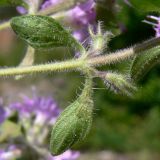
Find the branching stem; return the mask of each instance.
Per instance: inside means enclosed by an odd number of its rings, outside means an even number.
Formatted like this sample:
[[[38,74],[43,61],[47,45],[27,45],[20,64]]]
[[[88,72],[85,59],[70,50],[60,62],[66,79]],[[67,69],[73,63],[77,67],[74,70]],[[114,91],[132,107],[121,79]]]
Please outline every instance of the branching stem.
[[[82,58],[65,61],[61,62],[57,62],[48,64],[44,64],[31,66],[25,66],[13,68],[9,68],[1,69],[0,72],[0,76],[8,76],[23,75],[36,73],[45,72],[52,72],[70,70],[79,70],[87,68],[89,66],[97,66],[101,65],[114,63],[121,60],[124,60],[134,55],[133,50],[134,49],[127,49],[118,52],[102,56],[91,58],[90,59],[86,58]]]
[[[107,64],[111,64],[125,60],[133,57],[134,56],[139,54],[148,49],[158,45],[160,40],[160,38],[157,38],[146,41],[140,45],[134,46],[134,47],[118,51],[118,52],[113,53],[100,56],[92,57],[86,57],[82,56],[81,58],[58,62],[47,64],[36,65],[30,66],[25,66],[1,69],[0,70],[0,76],[9,76],[24,75],[37,73],[44,72],[49,72],[64,71],[69,70],[67,71],[76,70],[81,70],[81,71],[86,69],[89,67],[94,67],[103,65]]]

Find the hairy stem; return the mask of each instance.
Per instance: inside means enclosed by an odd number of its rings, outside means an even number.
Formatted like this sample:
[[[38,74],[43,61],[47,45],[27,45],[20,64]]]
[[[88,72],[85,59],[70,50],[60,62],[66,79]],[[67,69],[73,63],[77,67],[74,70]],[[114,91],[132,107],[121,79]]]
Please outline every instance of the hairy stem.
[[[135,54],[133,48],[131,48],[127,49],[121,50],[111,54],[108,54],[100,56],[94,57],[90,59],[89,59],[88,63],[93,66],[98,66],[106,64],[111,64],[122,61],[126,59],[129,59],[130,58]]]
[[[156,38],[145,42],[140,45],[134,46],[134,47],[118,51],[114,53],[88,58],[82,56],[82,58],[69,60],[65,61],[52,63],[48,64],[44,64],[31,66],[26,66],[11,68],[0,69],[0,76],[9,76],[24,75],[36,73],[45,72],[63,71],[68,70],[78,70],[87,69],[87,67],[92,67],[99,66],[107,64],[111,64],[125,60],[131,58],[136,55],[137,55],[143,51],[148,50],[146,49],[153,48],[150,46],[155,46],[159,44],[158,41],[159,43],[160,38]]]
[[[32,66],[34,62],[35,54],[35,49],[30,46],[28,46],[27,51],[24,57],[19,65],[19,67],[28,66]],[[22,75],[19,75],[15,77],[17,80],[23,77]]]
[[[135,53],[138,53],[144,51],[148,49],[150,49],[158,45],[160,45],[160,37],[155,38],[149,39],[149,40],[144,42],[137,45],[133,48]]]
[[[78,69],[79,67],[83,66],[84,62],[85,61],[79,60],[69,60],[67,61],[61,62],[57,62],[49,64],[45,64],[30,66],[17,67],[13,68],[9,68],[1,69],[0,72],[0,76],[7,76],[24,75],[31,74],[35,73],[46,72],[61,71],[70,70]]]
[[[126,49],[126,50],[103,56],[96,57],[89,59],[85,59],[83,58],[70,60],[62,62],[57,62],[48,64],[44,64],[31,66],[25,66],[13,68],[9,68],[1,69],[0,72],[0,76],[8,76],[23,75],[36,73],[45,72],[63,71],[68,70],[81,70],[82,68],[87,70],[88,68],[86,67],[90,66],[94,66],[108,64],[116,62],[120,60],[126,60],[124,59],[131,57],[133,54],[134,56],[133,49]]]

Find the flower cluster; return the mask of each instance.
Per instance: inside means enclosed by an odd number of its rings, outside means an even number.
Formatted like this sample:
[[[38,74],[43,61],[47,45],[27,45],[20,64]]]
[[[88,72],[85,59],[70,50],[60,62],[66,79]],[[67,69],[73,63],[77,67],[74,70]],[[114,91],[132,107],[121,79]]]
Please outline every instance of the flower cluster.
[[[0,107],[0,121],[2,124],[9,115],[6,109],[5,108],[9,109],[12,114],[17,113],[18,117],[18,122],[24,130],[25,136],[20,137],[25,140],[23,141],[28,143],[26,144],[22,143],[23,145],[16,144],[16,141],[14,145],[12,144],[7,147],[4,148],[6,149],[0,149],[0,160],[11,160],[15,159],[19,157],[23,157],[24,153],[24,148],[30,147],[32,152],[36,151],[40,156],[42,159],[42,156],[44,160],[76,160],[79,156],[79,152],[68,150],[62,154],[58,156],[52,156],[47,148],[46,139],[47,139],[49,134],[50,134],[50,129],[51,127],[55,122],[57,118],[61,111],[54,99],[50,97],[39,97],[35,95],[34,94],[33,98],[30,98],[26,96],[22,96],[22,101],[20,102],[16,102],[11,104],[7,107],[3,108],[4,107]]]

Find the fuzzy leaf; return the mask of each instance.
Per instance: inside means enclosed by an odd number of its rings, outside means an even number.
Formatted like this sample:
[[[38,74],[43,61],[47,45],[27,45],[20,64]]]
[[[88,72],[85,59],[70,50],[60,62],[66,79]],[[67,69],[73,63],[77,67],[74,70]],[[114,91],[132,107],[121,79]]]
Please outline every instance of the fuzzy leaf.
[[[92,124],[93,112],[93,102],[91,96],[92,90],[93,89],[89,87],[89,90],[86,86],[85,88],[82,92],[82,93],[78,98],[77,100],[76,100],[63,111],[53,127],[51,135],[50,144],[50,150],[53,155],[57,155],[62,153],[68,149],[73,145],[79,141],[83,140],[89,132],[90,129]]]
[[[130,69],[130,76],[134,81],[138,81],[139,80],[152,68],[158,63],[160,62],[160,46],[158,46],[153,48],[138,54],[134,59]]]
[[[27,6],[26,2],[25,4],[23,0],[0,0],[0,6],[16,6],[20,5],[26,7]]]
[[[74,48],[79,48],[80,46],[80,44],[73,38],[71,34],[60,25],[57,21],[52,18],[47,16],[33,15],[26,15],[28,16],[24,16],[14,17],[11,21],[11,25],[16,34],[21,38],[26,41],[34,48],[50,48],[62,46],[68,46]]]
[[[129,96],[133,95],[132,94],[136,89],[135,85],[134,87],[133,85],[130,81],[125,75],[116,73],[109,72],[108,71],[103,79],[104,79],[104,82],[108,88],[109,89],[117,94],[125,94]]]

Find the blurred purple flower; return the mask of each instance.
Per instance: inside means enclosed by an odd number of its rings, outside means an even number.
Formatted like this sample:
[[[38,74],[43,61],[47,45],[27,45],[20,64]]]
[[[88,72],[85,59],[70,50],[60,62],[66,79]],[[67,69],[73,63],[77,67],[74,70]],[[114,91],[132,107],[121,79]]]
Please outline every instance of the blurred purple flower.
[[[10,115],[10,113],[9,109],[3,106],[3,101],[0,97],[0,124],[4,122],[6,118]]]
[[[73,32],[74,36],[78,40],[82,42],[89,36],[88,31],[88,25],[93,25],[95,23],[96,17],[95,4],[94,0],[87,0],[87,1],[76,6],[68,11],[66,11],[65,18],[67,21],[68,22],[75,28]],[[62,3],[60,2],[64,0],[44,0],[44,1],[41,6],[40,9],[42,9],[42,10],[53,5],[56,5],[58,3]],[[22,14],[26,14],[28,12],[22,7],[18,6],[17,8],[18,12]]]
[[[95,4],[93,0],[88,0],[87,2],[79,5],[75,7],[71,10],[68,13],[68,17],[69,15],[68,19],[70,19],[71,25],[72,23],[75,27],[76,28],[74,32],[73,30],[73,34],[76,39],[82,42],[89,36],[88,30],[88,26],[90,25],[94,25],[95,23],[96,17]]]
[[[19,116],[28,118],[34,115],[36,123],[44,123],[53,124],[57,118],[60,112],[60,110],[57,104],[54,100],[53,98],[49,97],[39,97],[35,96],[34,98],[30,98],[26,96],[23,96],[23,101],[21,102],[17,102],[10,105],[10,108],[13,110],[17,111],[19,114]]]
[[[12,145],[10,146],[6,149],[0,149],[0,160],[12,160],[17,158],[20,157],[21,153],[21,149],[20,151],[15,145]]]
[[[44,1],[41,6],[41,9],[44,9],[50,7],[51,5],[55,5],[61,2],[63,0],[44,0]]]
[[[16,8],[19,13],[22,14],[26,14],[27,12],[27,11],[24,7],[20,6],[17,6]]]
[[[151,22],[147,20],[142,21],[148,24],[152,25],[156,33],[155,35],[156,37],[160,37],[160,17],[149,15],[151,16],[147,16],[147,18],[149,18],[153,20],[157,21],[157,23]]]
[[[53,125],[61,111],[58,106],[54,99],[50,97],[39,97],[34,94],[33,98],[30,98],[26,96],[23,96],[22,102],[17,102],[10,105],[10,107],[13,111],[17,111],[20,119],[21,125],[25,128],[26,136],[26,140],[29,145],[37,147],[35,148],[45,150],[44,155],[44,160],[76,160],[79,156],[80,153],[78,152],[73,151],[69,150],[62,154],[63,155],[55,156],[57,157],[51,155],[47,149],[45,143],[48,136],[50,132],[50,128],[52,124]]]
[[[3,123],[3,122],[6,118],[6,113],[5,109],[1,106],[0,107],[0,124]]]
[[[54,157],[51,155],[50,154],[47,158],[47,160],[76,160],[80,155],[80,153],[76,151],[67,150],[67,151],[62,154],[58,156],[54,156]]]
[[[88,0],[88,1],[84,3],[77,6],[76,6],[68,12],[69,16],[71,17],[72,23],[73,23],[80,27],[83,26],[89,26],[87,25],[91,24],[95,22],[96,15],[94,5],[95,7],[95,4],[93,0]]]

